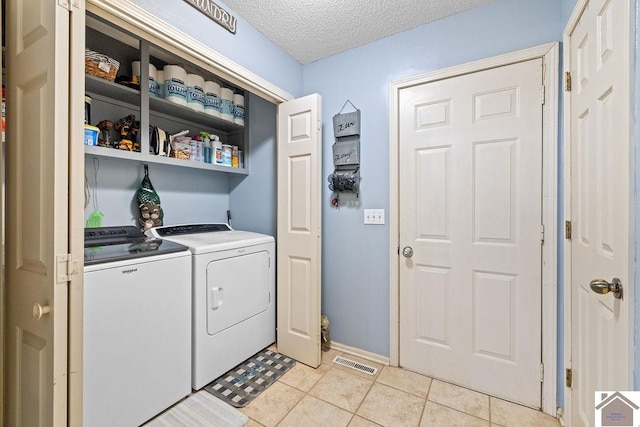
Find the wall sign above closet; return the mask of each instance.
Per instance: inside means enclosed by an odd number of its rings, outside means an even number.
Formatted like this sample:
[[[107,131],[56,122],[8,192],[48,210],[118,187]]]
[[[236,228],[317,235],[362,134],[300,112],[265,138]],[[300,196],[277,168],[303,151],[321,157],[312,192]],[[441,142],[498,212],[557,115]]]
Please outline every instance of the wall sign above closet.
[[[237,18],[210,0],[184,0],[195,8],[235,35],[237,26]]]

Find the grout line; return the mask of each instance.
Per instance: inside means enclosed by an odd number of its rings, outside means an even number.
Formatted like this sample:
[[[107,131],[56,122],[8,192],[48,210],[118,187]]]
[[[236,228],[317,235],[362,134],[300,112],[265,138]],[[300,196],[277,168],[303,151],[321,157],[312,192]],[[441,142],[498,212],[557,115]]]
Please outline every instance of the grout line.
[[[392,385],[380,382],[379,383],[380,384],[393,389],[410,395],[411,396],[417,397],[426,401],[428,398],[429,389],[431,388],[431,384],[433,383],[433,378],[423,375],[421,375],[425,378],[431,379],[429,386],[429,388],[427,391],[427,395],[425,396],[419,395],[397,387],[394,385]],[[378,378],[376,378],[374,382],[378,382]],[[405,371],[408,372],[412,372],[410,371]],[[401,369],[403,368],[398,368]]]
[[[426,400],[429,400],[430,393],[434,383],[435,379],[431,377],[428,378],[431,378],[427,392]]]
[[[353,414],[355,416],[362,405],[368,396],[376,381],[375,382],[375,378],[372,382],[371,380],[371,384],[360,403],[359,403],[357,407],[354,411]],[[335,367],[330,368],[333,369],[337,369],[341,371],[343,371]],[[369,418],[361,417],[367,419]]]
[[[292,409],[288,411],[286,415],[278,423],[278,424],[284,420],[295,407],[307,396],[309,396],[322,402],[330,405],[338,409],[346,412],[351,414],[351,419],[350,417],[349,424],[353,419],[356,414],[346,409],[342,408],[331,402],[329,402],[317,396],[312,395],[309,393],[314,386],[328,373],[335,367],[331,366],[329,370],[328,370],[323,374],[320,377],[308,391],[304,391],[296,388],[296,387],[289,386],[305,394],[296,404]],[[281,381],[284,376],[276,380]],[[285,385],[289,384],[283,383]]]
[[[420,418],[420,422],[420,426],[424,420],[426,409],[427,404],[429,401],[429,396],[433,385],[434,379],[430,377],[427,378],[431,378],[431,382],[430,380],[429,385],[425,399],[424,397],[425,401],[422,413]]]
[[[491,408],[492,404],[491,400],[492,400],[490,396],[488,396],[488,401],[489,418],[489,422],[491,426],[492,420],[492,413]]]

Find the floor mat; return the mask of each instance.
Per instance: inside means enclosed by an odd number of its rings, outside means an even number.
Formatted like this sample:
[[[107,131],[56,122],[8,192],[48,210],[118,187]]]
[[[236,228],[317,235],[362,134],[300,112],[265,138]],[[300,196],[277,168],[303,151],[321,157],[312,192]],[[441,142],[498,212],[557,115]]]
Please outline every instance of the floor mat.
[[[295,365],[295,360],[279,353],[266,349],[258,353],[203,388],[216,397],[235,407],[244,407],[252,400]]]
[[[200,391],[190,396],[184,400],[145,424],[144,427],[173,427],[177,426],[190,427],[243,427],[248,421],[248,417],[241,412],[207,393]]]

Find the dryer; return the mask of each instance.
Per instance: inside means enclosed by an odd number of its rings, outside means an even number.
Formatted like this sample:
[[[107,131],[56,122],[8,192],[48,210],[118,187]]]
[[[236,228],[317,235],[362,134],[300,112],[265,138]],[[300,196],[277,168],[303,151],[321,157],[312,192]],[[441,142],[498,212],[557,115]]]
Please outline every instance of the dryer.
[[[259,351],[275,342],[275,242],[272,236],[252,232],[233,230],[228,224],[189,224],[159,227],[146,231],[149,235],[176,242],[188,247],[192,254],[192,388],[198,390]]]

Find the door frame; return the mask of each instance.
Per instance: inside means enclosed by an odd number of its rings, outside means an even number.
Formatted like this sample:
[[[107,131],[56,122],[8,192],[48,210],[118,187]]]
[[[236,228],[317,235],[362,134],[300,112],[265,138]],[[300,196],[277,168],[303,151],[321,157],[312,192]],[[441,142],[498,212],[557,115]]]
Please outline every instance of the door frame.
[[[572,325],[571,321],[572,305],[571,273],[572,269],[571,256],[571,240],[564,238],[564,232],[562,241],[563,265],[563,310],[564,314],[563,325],[563,364],[565,369],[570,369],[572,365]],[[572,216],[571,207],[571,116],[564,113],[570,109],[571,103],[571,95],[565,88],[566,82],[563,82],[563,155],[561,160],[563,164],[563,220],[570,220]],[[634,329],[635,321],[635,313],[633,308],[636,290],[636,279],[634,258],[629,256],[629,276],[630,283],[624,288],[625,296],[629,301],[629,360],[628,372],[630,377],[628,385],[633,385],[634,366],[635,360],[633,349],[636,333]],[[570,40],[570,35],[574,30],[582,13],[588,4],[590,0],[577,0],[576,4],[563,31],[563,50],[562,54],[563,70],[567,71],[567,64],[571,63]],[[635,199],[630,193],[629,198],[629,250],[632,255],[637,247],[636,228],[636,212],[638,204]],[[637,158],[635,152],[634,124],[630,120],[629,129],[629,169],[630,191],[634,191],[636,187],[634,180],[635,167]],[[572,403],[571,389],[564,382],[564,405],[562,417],[565,425],[571,425]],[[635,32],[631,20],[635,20],[635,2],[631,2],[630,6],[629,39],[629,52],[631,56],[634,43]],[[634,63],[630,60],[629,64],[630,100],[630,114],[634,113],[634,106],[631,97],[635,95],[632,82],[635,75],[634,70]]]
[[[440,70],[398,80],[390,83],[390,139],[389,168],[390,196],[389,205],[390,331],[390,366],[399,366],[399,353],[400,343],[399,336],[400,318],[399,303],[400,299],[399,278],[400,249],[399,234],[399,105],[400,91],[409,87],[453,77],[539,58],[543,59],[544,98],[543,115],[543,170],[542,219],[544,227],[544,243],[542,247],[542,361],[544,368],[542,372],[543,380],[541,402],[543,411],[555,417],[557,410],[557,387],[556,383],[557,365],[557,225],[558,202],[557,197],[558,173],[558,125],[559,43],[555,42],[513,52]]]

